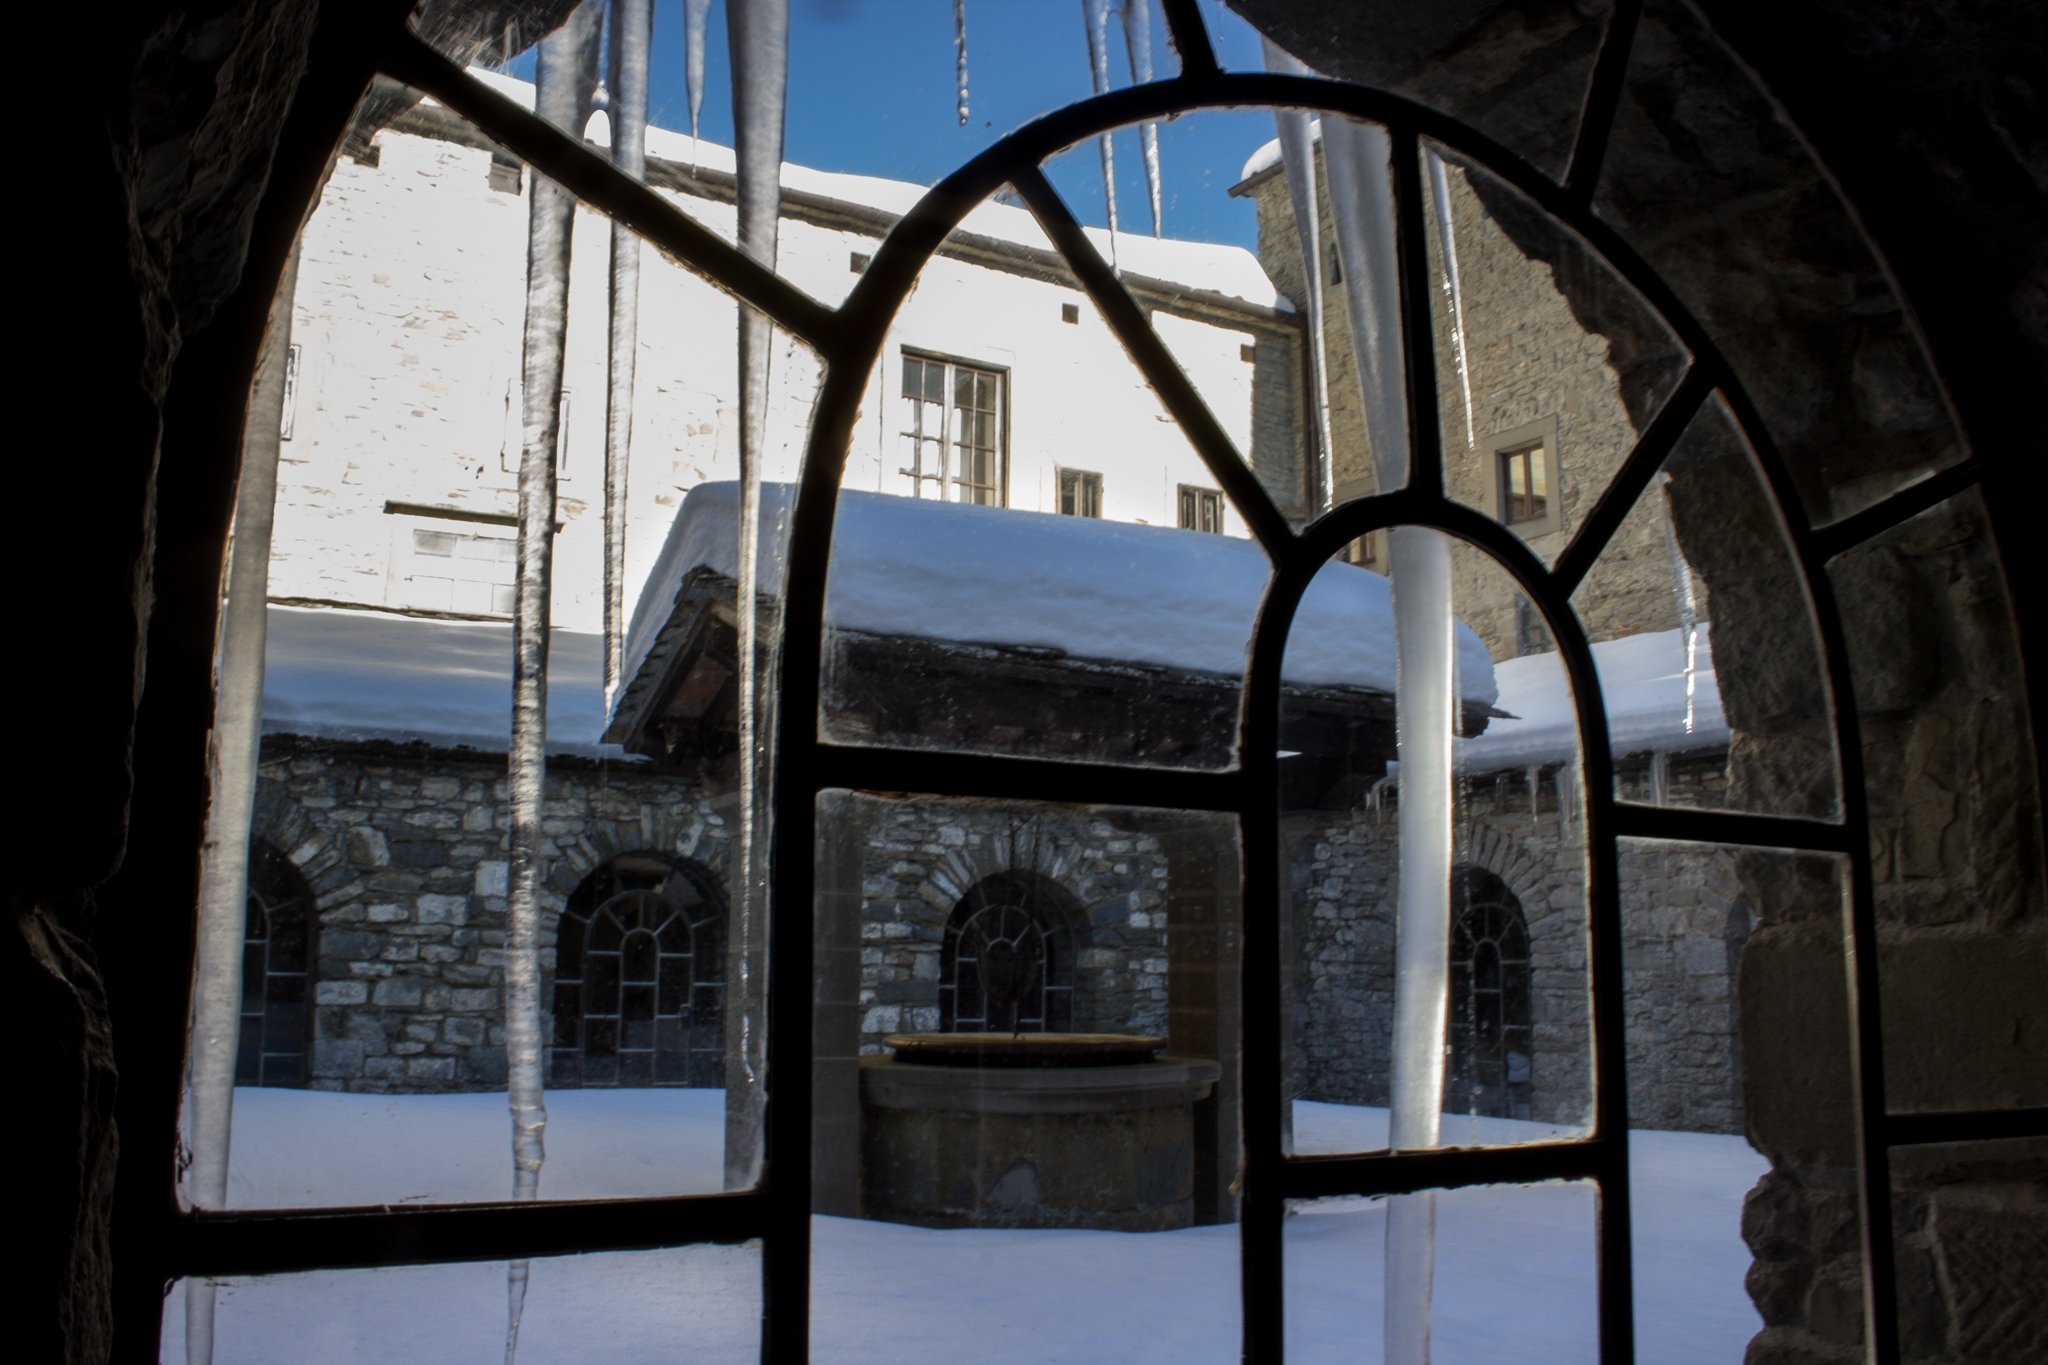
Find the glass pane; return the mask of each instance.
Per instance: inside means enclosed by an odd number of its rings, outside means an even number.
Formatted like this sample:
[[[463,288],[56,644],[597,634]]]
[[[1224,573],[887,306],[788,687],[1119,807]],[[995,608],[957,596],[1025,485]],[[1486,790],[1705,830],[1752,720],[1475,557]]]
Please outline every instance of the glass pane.
[[[827,646],[820,731],[827,740],[1203,768],[1233,764],[1238,689],[1267,562],[1237,513],[1213,495],[1206,523],[1222,535],[1180,530],[1182,489],[1215,482],[1094,309],[1067,324],[1061,306],[1077,293],[1046,259],[946,251],[929,262],[894,322],[880,375],[914,363],[928,387],[937,375],[946,404],[922,404],[915,428],[896,430],[898,398],[870,389],[865,418],[856,425],[847,458],[826,600]],[[1189,322],[1206,354],[1242,368],[1233,329]],[[974,211],[1014,235],[1037,232],[1028,214],[998,202]],[[1074,486],[1073,466],[1088,471],[1085,494]],[[1236,395],[1249,425],[1249,388]]]
[[[1302,356],[1296,388],[1306,394],[1297,434],[1284,433],[1300,450],[1300,515],[1310,519],[1331,505],[1406,481],[1407,439],[1388,141],[1383,129],[1334,116],[1327,123],[1332,135],[1316,165],[1315,225],[1297,220],[1293,188],[1274,142],[1261,149],[1246,165],[1245,178],[1231,193],[1252,199],[1258,211],[1259,264],[1301,319],[1303,333],[1313,341],[1313,317],[1321,318],[1321,344]],[[1268,415],[1287,411],[1284,392],[1261,390],[1260,425],[1253,438],[1277,445],[1280,435]],[[1263,345],[1248,350],[1262,384],[1285,382]],[[1265,479],[1282,509],[1295,516],[1297,504],[1280,494],[1277,477]],[[1381,339],[1361,349],[1353,341],[1360,335]],[[1304,245],[1311,229],[1316,237],[1313,253]],[[1304,267],[1312,254],[1319,263],[1313,272]]]
[[[1893,1111],[1970,1110],[2048,1104],[2048,1072],[2026,1041],[2044,1026],[2039,967],[2047,950],[2039,793],[2025,682],[2004,574],[1980,493],[1972,491],[1919,515],[1833,561],[1830,570],[1843,618],[1864,746],[1883,975],[1887,1097]]]
[[[1228,816],[828,791],[819,797],[814,1209],[813,1332],[816,1342],[883,1342],[913,1358],[967,1353],[1017,1362],[1072,1358],[1233,1359],[1239,1347],[1233,1182],[1238,1172],[1236,957],[1241,921],[1235,824]],[[1148,1287],[1142,1323],[1130,1315],[1132,1285]],[[1020,1304],[1049,1304],[1061,1312],[1018,1315]]]
[[[282,448],[268,590],[264,740],[250,843],[249,888],[266,907],[271,939],[243,955],[241,1048],[228,1130],[204,1141],[230,1152],[223,1191],[193,1197],[237,1207],[503,1199],[513,1194],[508,1091],[520,1065],[513,1046],[510,728],[520,469],[527,440],[524,372],[531,178],[504,183],[486,140],[445,110],[426,104],[374,135],[375,161],[342,157],[301,237],[292,318],[297,410]],[[541,1197],[583,1198],[711,1192],[752,1183],[758,1125],[739,1041],[760,1001],[724,989],[745,970],[758,982],[764,896],[742,869],[765,853],[765,781],[752,814],[741,807],[737,306],[655,250],[640,250],[632,388],[621,388],[621,431],[608,432],[611,226],[579,206],[571,211],[560,400],[545,792],[538,857],[538,1079],[547,1109]],[[772,361],[760,467],[766,484],[754,587],[757,696],[771,696],[786,493],[818,389],[815,359],[783,337]],[[606,451],[618,438],[626,463],[613,618],[607,623]],[[210,1084],[192,1095],[193,1133],[228,1113],[228,1096]],[[619,668],[607,686],[607,626]]]
[[[1835,929],[1839,920],[1826,921],[1832,876],[1826,860],[1808,865],[1796,855],[1708,844],[1623,838],[1618,845],[1626,988],[1627,1058],[1633,1176],[1639,1351],[1646,1360],[1727,1360],[1763,1325],[1744,1288],[1752,1257],[1744,1242],[1744,1200],[1754,1186],[1764,1196],[1770,1161],[1748,1144],[1743,1107],[1743,1053],[1761,1047],[1750,1063],[1781,1058],[1781,1045],[1752,1042],[1764,1019],[1744,1018],[1737,969],[1756,974],[1786,949],[1785,925],[1810,912],[1815,929]],[[1838,939],[1822,942],[1810,967],[1822,994],[1843,979]],[[1778,912],[1774,934],[1759,938],[1755,964],[1743,964],[1752,935],[1762,928],[1765,908]],[[1798,914],[1787,914],[1791,889],[1815,900]],[[1661,1321],[1678,1330],[1651,1331]]]
[[[1396,1354],[1392,1342],[1421,1336],[1427,1360],[1485,1365],[1505,1360],[1588,1361],[1597,1359],[1596,1187],[1587,1182],[1424,1191],[1390,1198],[1341,1198],[1306,1201],[1294,1206],[1284,1226],[1286,1346],[1289,1361],[1348,1362]]]
[[[1571,603],[1592,642],[1603,685],[1619,800],[1711,807],[1832,820],[1839,817],[1834,741],[1819,641],[1797,564],[1770,494],[1731,416],[1717,396],[1702,409],[1575,592]]]
[[[1692,8],[1670,0],[1645,5],[1594,202],[1598,213],[1616,226],[1697,318],[1712,320],[1715,341],[1764,417],[1798,488],[1805,513],[1816,525],[1838,520],[1964,457],[1964,445],[1900,301],[1835,187],[1773,101]]]
[[[1501,180],[1426,143],[1422,161],[1433,290],[1435,353],[1448,493],[1509,525],[1545,563],[1553,563],[1683,375],[1689,356],[1667,325],[1586,243]]]
[[[212,1359],[222,1365],[285,1360],[320,1365],[330,1362],[498,1362],[508,1358],[508,1266],[502,1261],[179,1281],[170,1287],[163,1320],[161,1360],[187,1360],[188,1324],[196,1313],[202,1321],[210,1298]],[[709,1246],[538,1259],[525,1263],[527,1278],[517,1335],[519,1359],[653,1362],[686,1352],[689,1359],[748,1365],[759,1358],[761,1251],[755,1242],[734,1246]]]
[[[1527,682],[1512,714],[1505,685],[1519,675],[1512,580],[1478,549],[1432,537],[1417,551],[1404,527],[1387,538],[1394,578],[1339,560],[1325,566],[1304,598],[1286,654],[1280,762],[1283,856],[1288,859],[1291,915],[1288,973],[1293,1152],[1307,1154],[1374,1150],[1390,1145],[1389,1112],[1404,1084],[1429,1093],[1403,1146],[1488,1145],[1550,1140],[1582,1131],[1592,1109],[1582,820],[1571,696],[1560,674]],[[1428,727],[1430,669],[1400,664],[1396,617],[1404,564],[1412,575],[1411,605],[1437,581],[1453,615],[1440,639],[1450,674],[1439,683],[1459,704],[1435,719],[1453,762],[1432,783],[1400,756]],[[1400,968],[1404,933],[1433,956]],[[1409,677],[1415,720],[1401,713],[1399,676]],[[1539,737],[1520,731],[1541,713],[1555,723]],[[1405,1003],[1396,975],[1419,984]],[[1416,660],[1429,659],[1427,633],[1418,636]]]

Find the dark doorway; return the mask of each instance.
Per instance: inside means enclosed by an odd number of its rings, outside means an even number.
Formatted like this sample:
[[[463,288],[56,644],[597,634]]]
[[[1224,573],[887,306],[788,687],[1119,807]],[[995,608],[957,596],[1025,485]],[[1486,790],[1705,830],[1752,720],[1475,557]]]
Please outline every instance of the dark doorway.
[[[1055,883],[1037,873],[1007,872],[983,878],[960,899],[948,921],[940,961],[940,1027],[942,1031],[1066,1032],[1072,1029],[1073,953],[1067,913],[1074,899]],[[1022,988],[989,992],[997,972]]]

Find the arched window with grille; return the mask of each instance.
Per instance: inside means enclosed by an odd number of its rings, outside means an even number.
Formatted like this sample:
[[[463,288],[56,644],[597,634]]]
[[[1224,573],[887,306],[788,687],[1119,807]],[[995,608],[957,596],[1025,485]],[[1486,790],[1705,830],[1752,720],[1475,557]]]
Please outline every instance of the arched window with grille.
[[[1521,1119],[1530,1119],[1533,1088],[1531,957],[1526,917],[1514,893],[1497,877],[1481,869],[1467,867],[1454,872],[1449,987],[1449,1069],[1446,1078],[1445,1109],[1450,1112]]]
[[[592,871],[570,897],[559,924],[553,994],[554,1026],[548,1081],[554,1087],[717,1087],[724,1082],[722,959],[727,897],[714,875],[691,860],[638,851],[617,856]]]
[[[1033,873],[1000,873],[977,882],[960,900],[948,920],[941,956],[940,1027],[945,1032],[1065,1032],[1073,1029],[1073,951],[1066,913],[1072,900],[1057,884]]]
[[[244,946],[243,991],[235,1082],[236,1086],[297,1088],[306,1085],[308,1042],[311,1019],[308,979],[314,948],[313,893],[289,858],[261,837],[251,842]]]

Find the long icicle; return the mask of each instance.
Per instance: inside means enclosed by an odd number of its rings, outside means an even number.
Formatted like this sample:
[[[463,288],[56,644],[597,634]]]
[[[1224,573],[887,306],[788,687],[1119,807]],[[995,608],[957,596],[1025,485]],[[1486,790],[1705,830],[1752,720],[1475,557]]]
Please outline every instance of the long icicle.
[[[968,53],[965,12],[965,0],[954,0],[954,21],[955,25],[957,113],[959,126],[966,127],[970,120],[968,73]]]
[[[233,1102],[241,1022],[249,844],[257,782],[267,631],[267,590],[294,298],[300,253],[295,243],[276,296],[249,398],[217,654],[217,696],[212,751],[212,793],[202,854],[196,965],[186,1115],[191,1162],[185,1181],[188,1198],[196,1208],[216,1210],[226,1207]],[[196,1277],[186,1283],[186,1352],[188,1365],[209,1365],[213,1355],[215,1284]]]
[[[615,221],[611,228],[611,261],[605,489],[604,633],[606,642],[605,677],[607,709],[621,686],[625,627],[624,566],[629,469],[635,385],[640,267],[640,239]],[[652,0],[613,0],[610,28],[609,75],[612,158],[617,169],[639,183],[645,181],[649,51],[652,21]]]
[[[1151,0],[1123,0],[1122,15],[1133,81],[1140,84],[1152,82],[1153,74]],[[1161,180],[1159,152],[1159,126],[1157,120],[1147,120],[1140,127],[1141,143],[1154,238],[1163,236]]]
[[[1441,254],[1444,262],[1444,287],[1448,294],[1452,316],[1455,357],[1462,393],[1468,449],[1476,448],[1476,431],[1454,219],[1444,163],[1434,151],[1428,151],[1426,158]]]
[[[1109,0],[1081,0],[1088,42],[1093,88],[1097,96],[1107,93],[1110,87],[1107,36]],[[1112,267],[1116,265],[1116,236],[1119,231],[1112,133],[1105,131],[1099,139],[1104,178],[1108,228],[1110,239]]]
[[[741,404],[737,599],[739,620],[741,817],[736,862],[738,933],[733,935],[733,972],[727,979],[738,981],[740,1015],[733,1057],[748,1084],[745,1104],[728,1103],[727,1186],[734,1189],[752,1183],[761,1151],[760,1078],[764,1060],[757,1005],[765,985],[766,868],[769,806],[766,781],[769,689],[760,637],[761,488],[767,447],[767,414],[774,328],[765,313],[740,305],[738,355]],[[727,0],[737,178],[737,245],[758,263],[773,269],[777,258],[788,51],[788,0]]]
[[[685,52],[685,77],[693,151],[693,173],[695,168],[695,144],[699,137],[700,115],[704,92],[705,49],[710,0],[683,0]]]
[[[513,1200],[537,1200],[546,1125],[540,1019],[539,919],[544,867],[542,819],[545,791],[547,673],[559,427],[575,197],[538,174],[532,176],[523,365],[522,454],[519,481],[518,577],[515,600],[512,741],[508,760],[509,872],[505,989],[509,1106],[512,1118]],[[587,0],[539,48],[536,76],[536,113],[573,137],[582,137],[598,78],[603,0]],[[514,1362],[528,1278],[528,1262],[521,1260],[508,1266],[507,1363]]]
[[[1325,332],[1325,292],[1320,226],[1320,198],[1315,157],[1316,125],[1307,111],[1275,108],[1274,117],[1304,271],[1311,389],[1315,410],[1312,416],[1316,446],[1312,481],[1314,506],[1308,510],[1311,518],[1335,505],[1334,449],[1332,444]],[[1262,42],[1268,71],[1297,75],[1311,74],[1304,64],[1266,38]]]
[[[1398,814],[1399,872],[1389,1142],[1391,1150],[1425,1150],[1440,1144],[1450,925],[1451,743],[1456,710],[1450,546],[1441,532],[1401,526],[1388,535],[1397,649],[1396,709],[1401,798]],[[1332,114],[1323,121],[1325,155],[1359,381],[1379,488],[1388,491],[1408,483],[1408,432],[1390,141],[1384,129]],[[1423,1192],[1389,1200],[1384,1268],[1384,1360],[1387,1365],[1428,1365],[1432,1314],[1435,1194]],[[1432,363],[1426,353],[1411,363]]]

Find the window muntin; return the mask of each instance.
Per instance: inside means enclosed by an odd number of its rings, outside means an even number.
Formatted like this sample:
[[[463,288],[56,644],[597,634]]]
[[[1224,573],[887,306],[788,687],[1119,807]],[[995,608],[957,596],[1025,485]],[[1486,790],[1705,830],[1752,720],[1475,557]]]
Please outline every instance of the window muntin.
[[[1003,372],[905,353],[903,357],[898,440],[900,461],[896,476],[909,482],[899,489],[916,497],[998,506],[1005,505]]]
[[[1058,482],[1058,512],[1063,515],[1096,518],[1102,517],[1103,476],[1097,473],[1061,468],[1056,471]]]
[[[406,576],[405,605],[418,608],[465,613],[509,615],[513,611],[517,568],[517,540],[512,534],[467,533],[415,527],[410,534],[411,570]]]

